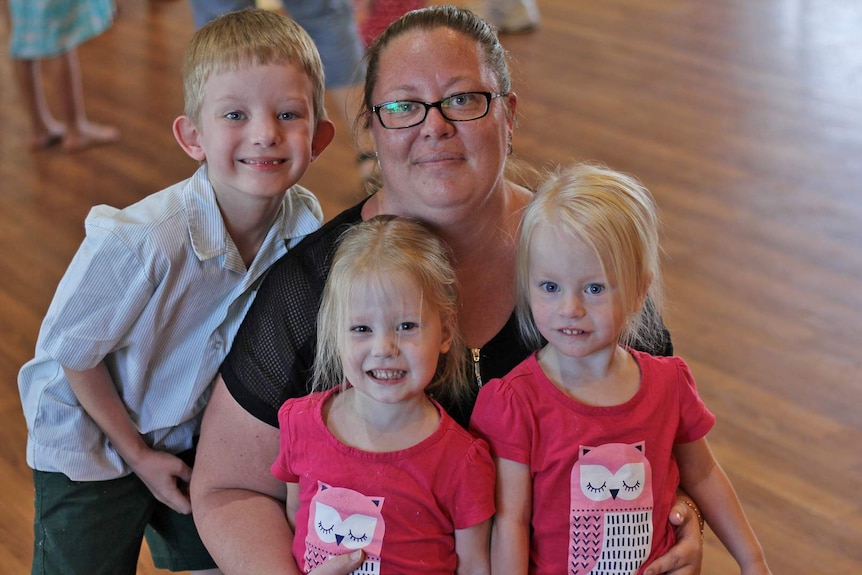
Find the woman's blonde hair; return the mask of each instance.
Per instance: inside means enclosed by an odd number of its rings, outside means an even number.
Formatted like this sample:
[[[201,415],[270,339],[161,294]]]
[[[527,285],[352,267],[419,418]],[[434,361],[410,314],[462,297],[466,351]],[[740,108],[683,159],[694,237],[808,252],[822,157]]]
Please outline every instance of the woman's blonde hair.
[[[384,215],[375,217],[357,224],[344,233],[337,248],[324,290],[317,323],[317,347],[312,378],[312,390],[326,389],[344,383],[343,368],[339,352],[343,349],[348,332],[349,305],[351,292],[360,281],[371,279],[384,286],[389,275],[402,273],[413,279],[420,288],[423,305],[428,305],[439,314],[444,332],[452,336],[451,349],[440,357],[435,378],[426,388],[426,392],[445,401],[451,400],[460,401],[469,391],[469,381],[466,375],[466,350],[457,328],[459,301],[456,276],[450,260],[450,250],[446,244],[419,222],[403,217]]]
[[[307,33],[291,19],[272,11],[260,9],[246,9],[221,15],[196,31],[186,50],[183,64],[184,114],[197,124],[203,101],[206,82],[212,75],[240,69],[247,66],[290,63],[298,65],[307,73],[312,85],[312,103],[316,121],[327,117],[324,105],[324,71],[317,48]]]
[[[662,299],[662,285],[660,272],[659,221],[657,207],[650,192],[633,177],[597,164],[581,163],[551,173],[541,185],[525,211],[522,219],[517,258],[517,311],[521,333],[527,344],[537,348],[545,343],[536,325],[530,309],[529,295],[530,283],[529,272],[532,242],[536,229],[546,226],[592,247],[601,263],[606,277],[615,279],[620,304],[627,312],[627,320],[620,335],[620,343],[649,350],[659,343],[662,337],[660,314]]]

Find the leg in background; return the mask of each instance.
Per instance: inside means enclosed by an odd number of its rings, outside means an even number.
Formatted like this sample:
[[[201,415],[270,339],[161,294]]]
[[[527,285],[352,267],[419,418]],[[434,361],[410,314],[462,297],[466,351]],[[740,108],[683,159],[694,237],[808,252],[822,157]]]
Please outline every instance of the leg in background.
[[[63,141],[63,150],[69,152],[76,152],[94,146],[114,142],[118,140],[120,136],[119,131],[116,127],[94,123],[88,120],[84,106],[83,88],[79,62],[77,55],[77,50],[74,49],[49,61],[51,72],[60,100],[60,115],[66,127],[66,131]]]
[[[46,148],[61,142],[65,131],[64,125],[53,116],[46,101],[41,74],[41,68],[39,60],[14,59],[13,64],[15,76],[26,111],[30,127],[29,147],[34,150]]]

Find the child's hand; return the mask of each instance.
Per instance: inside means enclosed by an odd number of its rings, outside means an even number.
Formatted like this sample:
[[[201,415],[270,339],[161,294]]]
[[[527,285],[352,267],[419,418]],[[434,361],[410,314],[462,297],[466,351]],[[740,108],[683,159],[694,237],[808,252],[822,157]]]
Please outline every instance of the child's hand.
[[[147,454],[138,459],[134,464],[129,463],[133,470],[158,500],[179,513],[184,514],[191,514],[191,505],[187,487],[191,477],[191,468],[175,455],[150,449]]]

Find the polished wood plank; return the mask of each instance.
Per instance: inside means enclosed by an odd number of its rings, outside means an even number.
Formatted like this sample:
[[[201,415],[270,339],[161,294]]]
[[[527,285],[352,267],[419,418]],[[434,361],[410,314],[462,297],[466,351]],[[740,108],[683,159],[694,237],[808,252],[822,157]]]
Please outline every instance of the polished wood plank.
[[[539,169],[578,159],[598,160],[638,176],[653,191],[663,209],[667,316],[678,352],[690,362],[703,396],[719,420],[709,439],[739,493],[775,573],[862,573],[862,384],[862,182],[862,6],[840,0],[728,0],[720,3],[685,0],[538,0],[545,20],[537,33],[503,38],[512,58],[519,119],[514,141],[515,157]],[[124,206],[189,175],[196,165],[178,149],[169,131],[173,118],[181,112],[180,57],[193,26],[185,1],[122,1],[116,26],[80,49],[88,108],[92,119],[116,124],[124,131],[121,143],[68,156],[56,150],[32,153],[23,146],[25,124],[7,57],[0,59],[0,243],[0,384],[0,486],[4,503],[0,515],[0,571],[13,575],[27,574],[32,554],[32,478],[24,460],[25,430],[15,383],[18,368],[31,356],[40,323],[60,277],[83,236],[83,218],[94,203]],[[329,217],[360,197],[347,130],[343,126],[338,140],[312,167],[303,182],[318,193]],[[703,574],[735,573],[732,558],[708,531]],[[8,45],[8,23],[0,19],[0,46]],[[157,573],[144,552],[139,574]]]

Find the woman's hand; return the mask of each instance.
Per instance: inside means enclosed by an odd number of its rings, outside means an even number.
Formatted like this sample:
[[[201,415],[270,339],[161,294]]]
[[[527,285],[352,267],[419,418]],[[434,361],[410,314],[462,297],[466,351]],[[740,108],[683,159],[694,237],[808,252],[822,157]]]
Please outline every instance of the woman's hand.
[[[677,500],[671,510],[669,522],[676,527],[677,542],[669,551],[655,561],[644,571],[644,575],[658,575],[664,573],[670,573],[674,575],[699,575],[701,571],[703,548],[703,539],[700,521],[693,508],[686,503],[687,499],[684,495],[678,495]]]
[[[310,571],[309,575],[348,575],[359,567],[365,559],[365,555],[360,549],[349,554],[334,556],[331,557],[318,567]]]

